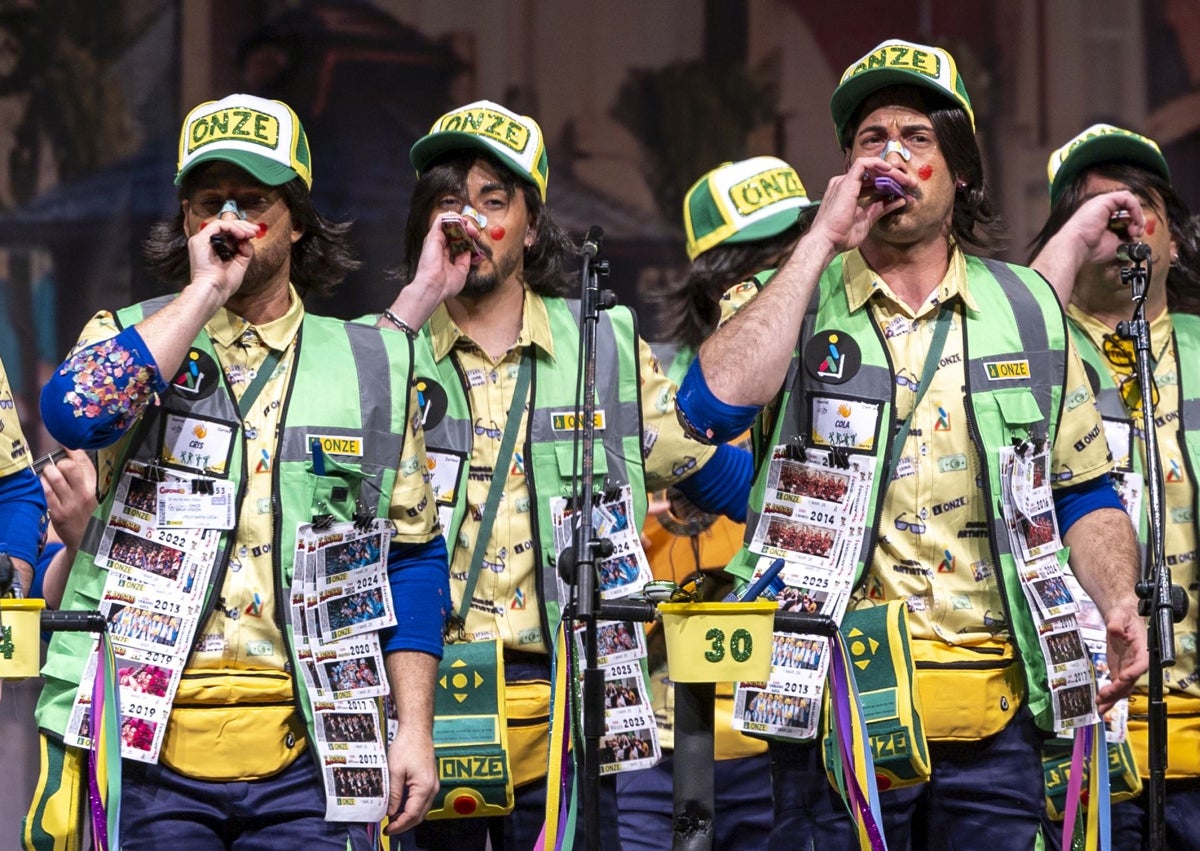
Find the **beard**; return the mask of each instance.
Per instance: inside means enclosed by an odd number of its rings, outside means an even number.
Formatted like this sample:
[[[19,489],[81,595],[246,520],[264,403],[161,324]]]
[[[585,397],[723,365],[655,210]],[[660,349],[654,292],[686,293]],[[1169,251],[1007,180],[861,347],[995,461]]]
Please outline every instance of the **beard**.
[[[289,266],[292,244],[286,240],[257,245],[255,253],[248,266],[236,295],[243,296],[257,295],[271,288],[283,270]]]
[[[494,254],[489,249],[484,249],[485,255],[491,264],[491,271],[485,273],[475,266],[470,269],[460,295],[470,298],[479,299],[493,292],[505,281],[514,274],[523,258],[523,247],[518,244],[497,260]]]

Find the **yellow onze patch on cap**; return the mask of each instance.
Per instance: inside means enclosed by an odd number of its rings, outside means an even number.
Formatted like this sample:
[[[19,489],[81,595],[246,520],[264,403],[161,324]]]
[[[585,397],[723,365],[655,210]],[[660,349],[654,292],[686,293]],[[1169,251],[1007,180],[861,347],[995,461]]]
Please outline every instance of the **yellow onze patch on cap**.
[[[934,53],[900,45],[884,46],[868,55],[859,63],[847,71],[843,77],[842,82],[862,72],[882,68],[901,68],[917,72],[936,80],[941,78],[941,57]]]
[[[795,171],[791,167],[773,169],[756,174],[731,186],[728,191],[729,197],[737,212],[743,216],[748,216],[760,209],[784,199],[795,197],[807,197]]]
[[[259,144],[275,150],[279,145],[280,131],[279,121],[275,116],[256,110],[244,108],[228,108],[194,118],[187,130],[187,153],[191,154],[209,144],[220,141],[235,141]]]
[[[443,117],[431,132],[461,132],[482,136],[520,153],[527,148],[530,138],[530,134],[527,128],[506,114],[485,108],[476,108],[450,113]]]

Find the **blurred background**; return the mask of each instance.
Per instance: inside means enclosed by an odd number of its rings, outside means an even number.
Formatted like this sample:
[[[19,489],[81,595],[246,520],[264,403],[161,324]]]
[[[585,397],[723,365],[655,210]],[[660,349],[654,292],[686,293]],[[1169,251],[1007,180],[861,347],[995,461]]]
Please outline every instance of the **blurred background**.
[[[238,91],[286,100],[302,118],[313,150],[315,204],[326,217],[356,220],[356,243],[365,265],[332,300],[309,300],[310,311],[349,318],[387,306],[396,286],[385,270],[399,264],[408,197],[415,182],[407,150],[444,110],[478,99],[489,98],[540,121],[550,160],[549,205],[558,221],[579,239],[593,223],[604,228],[611,287],[639,312],[643,336],[656,338],[655,291],[686,268],[681,223],[681,197],[697,176],[725,161],[769,153],[791,162],[815,197],[843,166],[827,104],[842,69],[880,42],[893,36],[949,48],[973,100],[988,178],[1009,228],[1008,260],[1021,261],[1048,211],[1046,161],[1050,151],[1097,120],[1141,131],[1162,145],[1177,188],[1194,211],[1200,208],[1200,0],[694,0],[255,0],[0,0],[0,353],[14,387],[26,434],[40,455],[51,447],[36,418],[38,389],[91,315],[161,293],[141,267],[140,243],[152,222],[177,212],[173,179],[179,124],[191,106]],[[35,780],[36,742],[30,712],[38,683],[6,684],[0,702],[0,763],[10,768],[8,794],[0,798],[0,848],[11,845]]]

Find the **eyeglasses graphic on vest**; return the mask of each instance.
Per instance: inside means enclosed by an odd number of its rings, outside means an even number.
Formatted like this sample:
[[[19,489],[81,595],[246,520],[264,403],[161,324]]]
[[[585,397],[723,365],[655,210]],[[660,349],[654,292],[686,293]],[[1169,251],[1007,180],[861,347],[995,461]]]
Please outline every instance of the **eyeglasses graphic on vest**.
[[[903,520],[907,512],[903,512],[894,519],[895,528],[901,531],[908,531],[918,535],[925,533],[927,529],[926,525],[918,520],[910,521]]]

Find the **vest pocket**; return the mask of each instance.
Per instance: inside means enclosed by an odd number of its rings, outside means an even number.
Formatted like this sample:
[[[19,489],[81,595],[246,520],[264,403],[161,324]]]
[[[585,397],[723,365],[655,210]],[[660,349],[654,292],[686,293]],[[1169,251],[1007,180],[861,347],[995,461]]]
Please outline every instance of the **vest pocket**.
[[[554,449],[558,465],[558,471],[564,480],[570,480],[576,469],[582,469],[582,443],[578,453],[571,452],[576,444],[574,440],[555,442]],[[606,452],[598,434],[594,444],[594,465],[593,469],[596,477],[596,482],[602,485],[604,478],[608,472]]]

